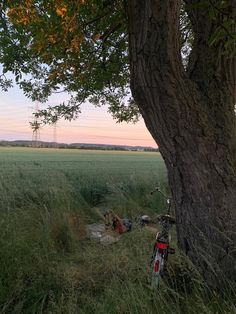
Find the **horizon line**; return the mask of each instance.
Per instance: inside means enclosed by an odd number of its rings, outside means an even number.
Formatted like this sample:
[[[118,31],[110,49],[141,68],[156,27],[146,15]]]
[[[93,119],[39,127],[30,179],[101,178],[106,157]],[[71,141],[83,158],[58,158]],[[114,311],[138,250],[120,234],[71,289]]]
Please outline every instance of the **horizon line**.
[[[157,149],[159,148],[158,145],[155,147],[151,146],[137,145],[117,144],[111,144],[107,143],[105,144],[99,143],[95,143],[77,142],[65,143],[61,142],[45,141],[40,140],[37,142],[42,143],[46,143],[62,145],[77,145],[75,144],[82,145],[90,145],[107,146],[124,147],[139,147],[148,148]],[[0,142],[31,142],[31,143],[35,141],[31,140],[12,140],[0,139]]]

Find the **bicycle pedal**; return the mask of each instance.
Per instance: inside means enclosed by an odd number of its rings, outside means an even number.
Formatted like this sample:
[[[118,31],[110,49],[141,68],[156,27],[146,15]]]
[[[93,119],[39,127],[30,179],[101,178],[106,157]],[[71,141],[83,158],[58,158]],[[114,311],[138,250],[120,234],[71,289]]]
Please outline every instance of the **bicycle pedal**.
[[[169,246],[168,251],[168,253],[171,254],[175,254],[175,252],[176,252],[174,248],[170,248]]]

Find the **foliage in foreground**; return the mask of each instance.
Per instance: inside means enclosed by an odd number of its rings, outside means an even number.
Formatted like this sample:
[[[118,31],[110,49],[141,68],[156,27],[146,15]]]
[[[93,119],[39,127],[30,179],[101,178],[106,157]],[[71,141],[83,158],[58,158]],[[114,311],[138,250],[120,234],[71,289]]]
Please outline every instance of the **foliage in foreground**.
[[[147,231],[138,229],[129,234],[123,235],[119,243],[112,246],[104,247],[84,239],[83,231],[78,234],[64,214],[54,214],[50,218],[42,220],[42,211],[34,214],[29,212],[25,215],[19,210],[12,219],[8,219],[8,233],[5,227],[5,237],[1,238],[1,286],[0,291],[1,299],[1,313],[94,313],[169,313],[173,312],[178,313],[235,313],[236,309],[233,304],[233,300],[221,298],[203,285],[189,264],[180,257],[172,259],[171,276],[171,281],[162,284],[162,291],[154,291],[150,289],[149,274],[150,276],[149,261],[154,235]]]
[[[7,245],[6,241],[1,241],[2,250],[1,259],[2,270],[1,275],[1,313],[8,313],[95,313],[179,313],[236,313],[236,309],[230,296],[226,297],[220,296],[206,287],[190,263],[180,256],[172,258],[169,278],[161,286],[161,290],[151,290],[149,279],[150,274],[149,261],[154,235],[146,230],[135,229],[132,233],[123,235],[119,243],[112,246],[102,246],[84,239],[82,234],[78,235],[61,214],[61,219],[56,221],[60,228],[60,242],[53,228],[44,229],[45,225],[40,223],[41,227],[35,228],[37,224],[26,224],[23,229],[19,223],[15,225],[16,229]],[[34,217],[22,218],[21,223],[30,222]],[[78,237],[81,237],[77,243]]]

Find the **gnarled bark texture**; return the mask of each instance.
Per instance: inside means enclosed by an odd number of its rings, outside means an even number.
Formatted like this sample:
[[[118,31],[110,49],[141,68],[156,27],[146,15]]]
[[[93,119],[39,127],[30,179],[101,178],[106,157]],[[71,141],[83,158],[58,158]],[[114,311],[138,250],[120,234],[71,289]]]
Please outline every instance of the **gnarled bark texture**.
[[[131,76],[131,89],[135,100],[139,107],[147,127],[159,146],[168,170],[169,182],[173,197],[176,213],[179,245],[186,253],[203,274],[209,284],[220,287],[223,281],[236,281],[236,121],[234,109],[235,101],[235,59],[226,57],[222,52],[222,44],[210,48],[208,43],[211,35],[217,27],[217,23],[210,20],[206,8],[202,9],[196,5],[198,1],[185,0],[192,25],[195,38],[190,58],[188,69],[184,69],[181,60],[179,42],[179,26],[180,0],[129,0],[128,4],[130,60]]]

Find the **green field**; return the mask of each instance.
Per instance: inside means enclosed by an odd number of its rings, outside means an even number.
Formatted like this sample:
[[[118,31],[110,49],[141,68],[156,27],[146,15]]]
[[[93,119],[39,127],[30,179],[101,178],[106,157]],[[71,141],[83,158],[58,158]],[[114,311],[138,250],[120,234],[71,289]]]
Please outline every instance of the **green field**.
[[[60,206],[67,206],[80,207],[81,203],[87,203],[89,207],[108,202],[113,206],[115,206],[112,199],[117,197],[116,204],[121,201],[121,196],[127,196],[127,202],[133,202],[133,206],[145,206],[144,202],[143,191],[147,194],[157,185],[162,184],[166,185],[166,172],[163,161],[158,153],[126,152],[69,150],[20,148],[0,148],[0,157],[1,169],[0,174],[2,178],[0,187],[2,196],[6,195],[4,207],[8,201],[10,207],[13,206],[24,207],[28,200],[31,205],[35,206],[35,198],[42,206],[50,202],[50,206],[54,207],[58,202]],[[129,192],[132,189],[132,197],[128,197]],[[132,207],[130,212],[126,214],[132,214]],[[53,199],[56,204],[51,204]],[[149,202],[154,202],[150,198]]]
[[[108,246],[102,246],[87,239],[85,235],[85,224],[100,220],[95,208],[104,209],[112,209],[121,216],[133,219],[141,214],[146,213],[153,217],[165,208],[164,202],[157,194],[151,197],[150,192],[158,184],[168,194],[166,170],[161,156],[157,153],[97,151],[18,148],[0,148],[0,245],[1,249],[0,260],[0,313],[52,313],[71,314],[75,313],[90,314],[164,313],[168,314],[175,313],[236,313],[234,302],[211,293],[188,261],[178,254],[171,260],[169,274],[166,281],[162,283],[161,290],[156,291],[150,290],[150,271],[149,262],[155,235],[148,230],[136,228],[130,233],[122,235],[118,243]]]
[[[153,174],[156,176],[161,176],[161,180],[167,175],[164,166],[163,161],[159,153],[135,152],[100,151],[78,150],[72,150],[68,149],[64,150],[52,149],[13,148],[0,148],[0,161],[2,165],[1,170],[14,175],[16,170],[21,170],[31,175],[48,171],[52,172],[55,171],[61,174],[72,173],[82,176],[99,175],[108,176],[111,178],[127,178],[133,175],[147,176]]]

